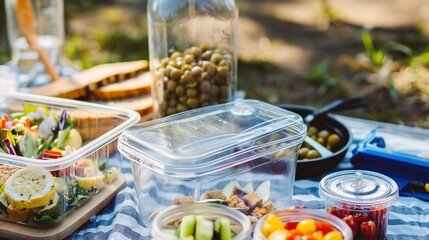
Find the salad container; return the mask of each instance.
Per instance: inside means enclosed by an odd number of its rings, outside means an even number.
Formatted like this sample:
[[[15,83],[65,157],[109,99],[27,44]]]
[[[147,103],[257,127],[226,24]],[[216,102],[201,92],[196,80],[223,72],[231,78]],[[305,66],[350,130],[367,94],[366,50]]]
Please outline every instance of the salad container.
[[[352,230],[355,239],[364,239],[368,240],[375,239],[385,239],[390,207],[397,199],[399,194],[398,187],[395,181],[385,175],[370,171],[358,170],[347,170],[330,174],[326,176],[320,181],[319,190],[320,197],[325,200],[327,212],[338,217],[348,224]]]
[[[290,237],[294,230],[305,232],[307,231],[307,236],[298,234],[295,233],[297,238],[302,236],[302,239],[308,239],[310,234],[311,239],[320,239],[324,236],[326,237],[322,239],[337,239],[352,240],[353,236],[351,229],[346,223],[335,217],[323,211],[310,209],[291,209],[287,210],[281,210],[273,212],[269,215],[267,215],[260,219],[255,226],[253,236],[255,240],[264,240],[268,238],[266,235],[270,236],[274,239],[289,239],[285,237],[274,238],[275,235],[279,236],[282,235]],[[315,221],[313,222],[316,226],[312,230],[308,220]],[[343,238],[335,238],[332,236],[339,235]],[[297,226],[300,221],[302,226]],[[320,238],[315,238],[318,234]],[[272,227],[277,225],[279,227]],[[320,237],[320,231],[322,234]]]
[[[215,203],[196,203],[192,204],[185,204],[177,206],[171,206],[156,215],[152,224],[151,233],[153,239],[181,239],[185,237],[185,230],[188,236],[193,236],[197,239],[210,239],[210,235],[214,240],[218,234],[219,239],[246,240],[250,240],[250,236],[252,231],[250,220],[246,215],[241,212],[223,205]],[[230,238],[220,236],[227,234]],[[208,238],[202,238],[204,234]],[[200,236],[194,236],[199,234]]]
[[[109,157],[116,148],[115,141],[122,130],[138,121],[140,117],[136,112],[129,110],[112,108],[107,106],[71,100],[19,93],[8,94],[3,92],[0,96],[1,137],[0,148],[0,219],[32,226],[45,227],[54,225],[62,220],[65,216],[90,199],[93,195],[102,190],[103,186],[114,181],[119,170],[109,164]]]
[[[233,102],[205,107],[142,123],[126,129],[120,137],[118,143],[119,152],[131,162],[140,212],[143,222],[150,225],[151,216],[156,212],[172,205],[192,202],[213,201],[237,208],[256,219],[275,209],[288,207],[292,196],[298,150],[305,137],[306,127],[299,115],[263,102],[252,100],[238,100]]]

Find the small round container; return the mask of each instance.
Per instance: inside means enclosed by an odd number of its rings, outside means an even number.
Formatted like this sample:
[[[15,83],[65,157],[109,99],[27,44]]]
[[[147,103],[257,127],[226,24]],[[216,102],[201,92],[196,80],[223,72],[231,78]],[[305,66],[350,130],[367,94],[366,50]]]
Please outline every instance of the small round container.
[[[202,216],[206,219],[214,219],[222,217],[230,220],[231,229],[237,234],[232,240],[250,240],[251,230],[251,224],[249,219],[243,213],[223,205],[215,203],[194,203],[192,204],[174,205],[157,214],[153,221],[151,231],[152,238],[157,240],[162,239],[166,239],[166,230],[168,231],[174,229],[172,226],[177,223],[185,216],[191,215]]]
[[[319,190],[320,197],[325,200],[327,212],[340,218],[350,226],[353,232],[355,239],[384,239],[386,236],[386,231],[390,206],[398,199],[398,186],[392,179],[386,176],[372,171],[356,170],[348,170],[334,173],[325,177],[320,181]]]
[[[352,240],[353,236],[352,232],[349,226],[339,219],[333,216],[322,211],[315,210],[311,209],[290,209],[288,210],[281,210],[273,212],[273,214],[280,219],[283,223],[294,222],[298,222],[307,219],[311,219],[316,221],[320,221],[331,224],[333,226],[334,230],[340,232],[342,235],[344,240]],[[262,227],[267,218],[270,215],[269,214],[258,220],[255,226],[253,236],[255,240],[265,240],[266,238],[262,232]]]

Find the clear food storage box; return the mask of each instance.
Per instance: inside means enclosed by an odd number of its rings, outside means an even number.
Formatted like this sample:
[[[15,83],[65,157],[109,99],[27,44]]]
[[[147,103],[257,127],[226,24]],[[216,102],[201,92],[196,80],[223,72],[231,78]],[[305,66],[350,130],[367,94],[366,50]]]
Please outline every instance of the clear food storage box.
[[[0,140],[0,219],[27,225],[41,227],[52,226],[59,222],[68,214],[87,201],[107,184],[113,182],[119,170],[109,164],[109,157],[116,149],[115,141],[122,130],[138,121],[141,117],[135,112],[130,110],[118,109],[100,105],[71,100],[19,93],[8,94],[3,92],[0,96],[0,115],[1,119]]]
[[[223,205],[214,203],[201,203],[197,204],[186,204],[167,208],[158,214],[155,218],[151,230],[152,239],[161,239],[176,240],[188,238],[195,239],[220,239],[243,240],[250,240],[252,230],[249,218],[241,212]]]
[[[118,140],[118,151],[126,158],[130,160],[133,172],[140,213],[144,223],[149,225],[152,214],[174,204],[215,200],[220,203],[237,208],[256,219],[277,208],[287,208],[291,200],[296,168],[297,152],[305,137],[306,127],[299,115],[272,105],[254,100],[238,100],[233,102],[196,109],[136,125],[125,130]]]

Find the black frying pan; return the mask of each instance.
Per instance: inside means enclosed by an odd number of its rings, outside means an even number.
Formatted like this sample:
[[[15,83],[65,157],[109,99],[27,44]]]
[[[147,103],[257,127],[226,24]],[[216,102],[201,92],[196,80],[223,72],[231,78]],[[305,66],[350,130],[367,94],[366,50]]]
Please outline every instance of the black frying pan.
[[[310,122],[310,126],[314,126],[319,129],[325,129],[332,133],[337,133],[340,137],[340,142],[336,150],[330,156],[304,160],[298,160],[296,174],[296,179],[319,177],[323,174],[332,170],[343,160],[353,139],[351,131],[343,124],[331,116],[329,112],[333,110],[350,109],[354,107],[362,105],[361,99],[355,97],[351,99],[341,100],[334,103],[327,104],[332,107],[324,108],[328,111],[324,111],[321,115],[315,116],[314,120]],[[318,109],[312,107],[297,105],[282,104],[280,105],[276,105],[282,108],[296,113],[300,115],[304,118],[308,115],[318,113]]]

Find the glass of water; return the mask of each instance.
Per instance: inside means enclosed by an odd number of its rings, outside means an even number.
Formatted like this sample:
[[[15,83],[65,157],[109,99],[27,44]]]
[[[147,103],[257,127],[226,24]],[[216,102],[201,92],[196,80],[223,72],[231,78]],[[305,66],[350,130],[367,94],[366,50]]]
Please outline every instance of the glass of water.
[[[46,55],[52,65],[58,70],[59,63],[62,56],[64,40],[64,13],[63,0],[5,0],[6,9],[7,31],[9,43],[12,52],[11,61],[12,66],[16,73],[19,88],[26,88],[35,85],[40,85],[45,84],[51,81],[50,77],[47,73],[38,51],[32,47],[23,31],[36,33],[35,37],[39,46]],[[24,3],[31,8],[26,9],[32,11],[33,17],[28,18],[24,17],[24,19],[31,19],[34,21],[27,24],[25,31],[22,26],[22,17],[26,16],[21,14],[29,14],[17,6],[19,1],[28,1]],[[21,16],[21,25],[19,21]]]

